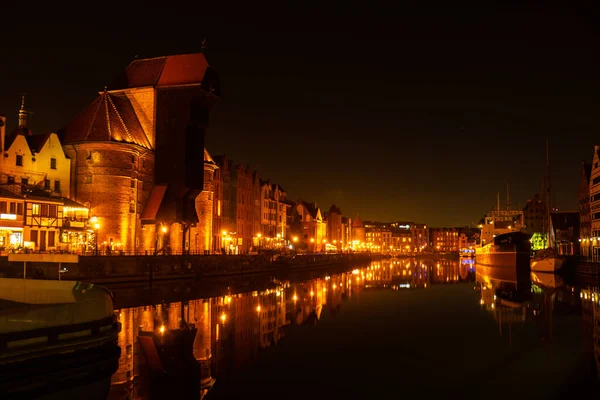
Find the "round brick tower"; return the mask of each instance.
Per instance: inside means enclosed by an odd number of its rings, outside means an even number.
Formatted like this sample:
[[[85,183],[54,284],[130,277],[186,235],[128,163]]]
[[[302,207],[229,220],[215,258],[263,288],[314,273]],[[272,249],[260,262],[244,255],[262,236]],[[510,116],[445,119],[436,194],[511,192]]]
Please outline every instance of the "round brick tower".
[[[89,228],[98,233],[98,250],[103,251],[120,251],[131,252],[138,249],[140,232],[139,216],[152,187],[154,171],[154,155],[151,136],[146,134],[140,122],[130,99],[122,93],[113,93],[105,91],[60,133],[65,154],[71,159],[71,193],[75,200],[90,207],[91,224]]]

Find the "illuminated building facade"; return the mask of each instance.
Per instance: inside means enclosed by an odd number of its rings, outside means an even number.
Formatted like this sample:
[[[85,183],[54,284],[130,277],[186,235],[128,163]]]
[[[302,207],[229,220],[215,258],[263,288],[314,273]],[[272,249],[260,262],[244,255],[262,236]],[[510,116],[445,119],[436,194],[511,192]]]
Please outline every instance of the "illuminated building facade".
[[[321,211],[317,204],[303,201],[299,201],[295,206],[295,229],[293,234],[299,237],[300,247],[310,252],[325,251],[327,239],[327,227],[326,223],[323,219]]]
[[[592,231],[591,222],[591,216],[590,203],[591,197],[590,188],[590,184],[592,165],[582,162],[580,186],[579,191],[579,203],[580,225],[580,234],[578,240],[580,248],[580,255],[585,259],[592,259],[592,248],[590,240]]]
[[[365,222],[365,241],[367,250],[374,252],[381,253],[386,253],[392,251],[393,247],[392,236],[392,231],[388,228],[381,226],[375,226],[369,223]]]
[[[412,223],[410,227],[413,238],[413,247],[419,252],[427,251],[429,247],[429,231],[426,225],[422,224],[418,224]]]
[[[454,228],[431,228],[430,231],[431,246],[434,252],[459,252],[459,244],[458,229]]]
[[[116,250],[145,252],[149,251],[190,252],[193,245],[203,249],[210,246],[212,235],[211,221],[199,221],[198,210],[205,210],[204,219],[213,217],[203,203],[213,201],[210,187],[206,194],[197,199],[204,189],[206,178],[214,169],[204,156],[204,134],[207,127],[209,111],[221,92],[218,75],[208,64],[203,54],[184,54],[180,55],[134,60],[114,84],[107,88],[77,117],[60,134],[65,152],[71,160],[71,197],[90,207],[92,216],[97,218],[99,227],[99,241]],[[192,239],[194,228],[205,237]],[[158,250],[159,239],[163,246]]]
[[[51,251],[60,250],[84,253],[91,250],[90,245],[95,246],[94,235],[89,226],[89,216],[87,207],[68,199],[70,193],[71,160],[65,156],[58,134],[33,135],[27,124],[27,112],[23,99],[18,115],[18,128],[7,136],[5,130],[6,118],[0,117],[0,146],[4,156],[0,158],[0,249],[3,251],[25,247],[35,251]]]
[[[396,253],[406,254],[413,253],[415,248],[413,240],[413,234],[410,229],[411,225],[409,224],[393,224],[393,227],[391,228],[392,242],[393,251]]]
[[[600,146],[594,146],[594,153],[590,177],[590,202],[591,224],[591,236],[587,239],[592,250],[592,261],[600,261],[600,243],[597,238],[600,237],[600,153]]]
[[[281,243],[287,239],[289,227],[288,220],[288,216],[291,205],[287,200],[287,195],[284,189],[279,184],[274,184],[269,180],[260,182],[260,201],[261,205],[260,214],[260,228],[261,240],[264,244],[268,244],[265,239],[269,237],[274,244],[279,238]]]

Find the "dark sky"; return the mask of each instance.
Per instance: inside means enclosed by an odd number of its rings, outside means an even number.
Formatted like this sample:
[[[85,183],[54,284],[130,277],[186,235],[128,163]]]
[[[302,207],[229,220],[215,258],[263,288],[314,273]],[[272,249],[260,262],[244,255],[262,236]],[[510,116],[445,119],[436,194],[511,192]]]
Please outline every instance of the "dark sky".
[[[318,202],[324,209],[336,202],[346,215],[378,220],[407,220],[445,226],[464,225],[476,221],[496,203],[496,193],[500,191],[504,203],[506,183],[510,184],[511,200],[521,206],[540,189],[544,168],[545,138],[550,140],[554,202],[559,208],[576,210],[581,162],[591,160],[599,131],[598,24],[592,7],[560,8],[543,2],[471,8],[448,2],[452,7],[386,7],[376,2],[315,4],[286,2],[230,4],[226,10],[181,6],[153,8],[124,1],[93,9],[5,8],[0,29],[2,48],[0,64],[0,112],[9,118],[9,129],[14,128],[21,92],[27,92],[31,129],[36,133],[58,130],[86,106],[137,54],[141,57],[197,51],[203,38],[208,38],[207,58],[222,78],[222,97],[214,111],[206,145],[212,155],[223,153],[258,170],[262,176],[280,183],[292,197]]]

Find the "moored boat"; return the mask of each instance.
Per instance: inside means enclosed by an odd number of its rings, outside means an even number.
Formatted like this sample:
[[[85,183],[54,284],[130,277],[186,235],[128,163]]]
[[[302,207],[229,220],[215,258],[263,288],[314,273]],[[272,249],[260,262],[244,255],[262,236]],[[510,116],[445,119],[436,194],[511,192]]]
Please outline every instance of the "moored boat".
[[[68,398],[105,399],[109,389],[111,375],[117,370],[120,350],[117,344],[117,336],[120,328],[115,316],[110,292],[98,286],[71,281],[52,281],[0,278],[0,392],[8,398]]]
[[[511,232],[495,236],[491,243],[485,245],[477,248],[476,255],[476,260],[477,264],[493,266],[505,266],[528,265],[530,256],[530,236],[523,232]]]
[[[565,260],[565,257],[558,254],[554,248],[554,230],[552,227],[552,219],[550,199],[550,183],[549,168],[548,141],[546,141],[546,187],[547,191],[546,196],[547,226],[547,240],[548,248],[537,252],[534,257],[531,258],[530,265],[532,271],[543,272],[550,272],[552,273],[560,270]]]
[[[560,270],[565,260],[565,257],[557,254],[553,248],[549,248],[544,250],[538,251],[535,256],[531,258],[530,265],[532,271],[541,272],[546,272],[553,273]]]

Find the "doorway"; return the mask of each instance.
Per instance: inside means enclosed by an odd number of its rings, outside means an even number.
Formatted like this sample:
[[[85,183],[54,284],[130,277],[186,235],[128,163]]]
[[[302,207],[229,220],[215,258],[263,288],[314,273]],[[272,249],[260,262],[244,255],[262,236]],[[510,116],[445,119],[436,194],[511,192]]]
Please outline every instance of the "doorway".
[[[45,231],[40,231],[40,240],[39,245],[40,251],[45,251],[46,249],[46,238],[47,232]]]

